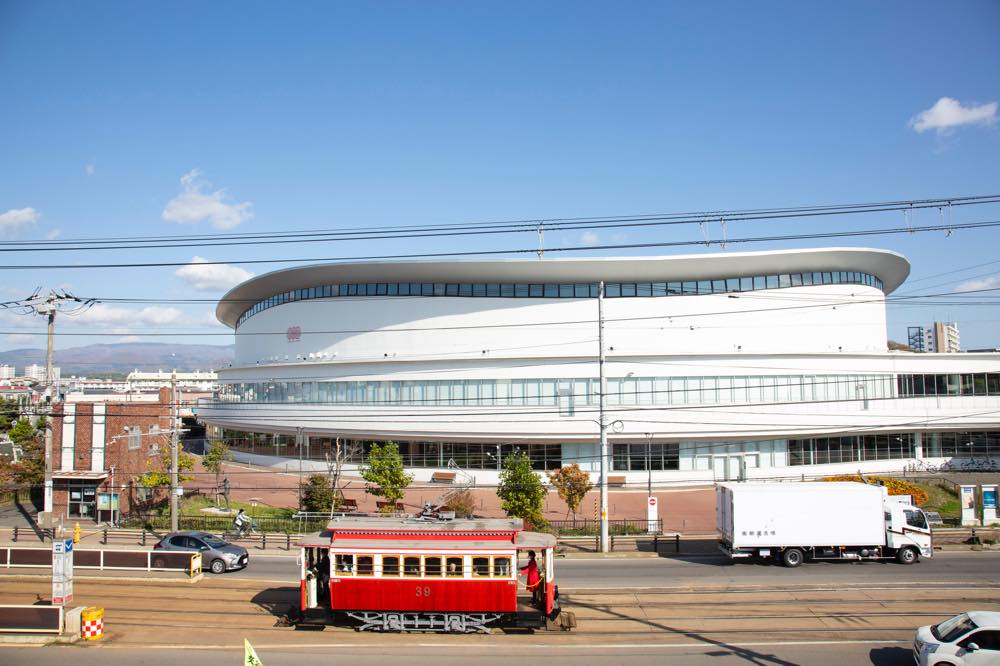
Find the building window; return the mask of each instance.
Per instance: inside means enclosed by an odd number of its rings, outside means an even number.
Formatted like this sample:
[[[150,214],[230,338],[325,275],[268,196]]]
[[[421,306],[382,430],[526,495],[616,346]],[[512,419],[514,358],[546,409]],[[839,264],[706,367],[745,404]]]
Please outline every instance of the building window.
[[[133,450],[141,448],[141,429],[137,426],[132,426],[128,428],[128,449]]]
[[[328,285],[298,289],[266,298],[250,306],[237,320],[237,329],[249,318],[272,307],[295,301],[335,297],[355,297],[406,296],[415,297],[438,296],[522,298],[593,298],[597,296],[596,283],[570,285],[552,283],[530,284],[436,283],[369,283]],[[609,298],[709,294],[795,287],[814,284],[853,283],[882,289],[882,281],[877,277],[866,273],[845,271],[832,273],[802,273],[764,276],[719,276],[710,280],[644,283],[605,283],[605,296]]]
[[[631,444],[614,444],[612,454],[612,470],[617,471],[647,471],[647,454],[649,462],[649,469],[655,471],[679,469],[679,445],[675,443],[651,443],[647,449],[647,443],[635,443]]]
[[[152,425],[149,429],[148,437],[149,441],[148,444],[149,450],[149,454],[152,455],[159,453],[160,443],[160,427],[157,425]]]

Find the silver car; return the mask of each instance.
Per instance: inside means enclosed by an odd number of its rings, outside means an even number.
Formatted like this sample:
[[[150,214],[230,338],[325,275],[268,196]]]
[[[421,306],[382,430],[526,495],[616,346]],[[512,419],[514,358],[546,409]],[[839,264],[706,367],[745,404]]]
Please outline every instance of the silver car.
[[[210,533],[198,531],[182,531],[167,534],[154,546],[154,550],[159,550],[177,552],[200,552],[202,556],[202,566],[216,574],[244,568],[248,565],[249,555],[247,549],[241,546],[229,543]],[[157,567],[157,561],[154,555],[153,565]]]
[[[970,611],[951,618],[939,624],[920,627],[916,633],[913,649],[914,660],[920,666],[995,666],[1000,664],[1000,612],[982,611]]]

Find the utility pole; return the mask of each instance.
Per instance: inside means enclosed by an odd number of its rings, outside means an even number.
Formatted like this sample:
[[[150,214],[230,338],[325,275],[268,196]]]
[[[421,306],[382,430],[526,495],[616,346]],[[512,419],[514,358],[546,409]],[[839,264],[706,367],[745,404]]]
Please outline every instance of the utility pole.
[[[174,369],[171,376],[171,461],[170,478],[171,482],[170,499],[171,532],[176,532],[179,528],[178,508],[179,478],[178,468],[179,464],[179,443],[178,402],[176,386],[176,369]]]
[[[44,502],[43,511],[39,513],[38,522],[44,528],[52,528],[54,507],[53,496],[53,474],[54,470],[51,408],[58,398],[54,378],[54,347],[55,317],[57,312],[71,315],[80,313],[97,303],[95,299],[81,299],[65,291],[51,291],[45,296],[40,295],[40,290],[36,290],[27,298],[0,304],[0,308],[21,315],[41,315],[47,318],[47,341],[45,395],[42,407],[45,418]]]
[[[607,387],[605,372],[605,358],[603,305],[605,286],[603,279],[599,284],[598,300],[599,384],[599,452],[600,464],[599,471],[600,509],[600,544],[601,552],[605,553],[609,552],[608,506],[607,461],[608,454],[607,427],[605,412]]]
[[[303,429],[300,425],[296,430],[296,445],[298,449],[299,459],[299,466],[297,488],[298,486],[298,508],[301,512],[303,508],[302,476],[303,472]]]
[[[55,316],[57,311],[55,303],[55,294],[50,294],[44,303],[36,308],[37,312],[47,317],[46,387],[46,391],[44,447],[45,464],[44,481],[44,498],[43,515],[40,522],[43,528],[49,528],[53,526],[53,472],[54,468],[53,459],[53,438],[51,418],[51,409],[55,401],[53,377]]]

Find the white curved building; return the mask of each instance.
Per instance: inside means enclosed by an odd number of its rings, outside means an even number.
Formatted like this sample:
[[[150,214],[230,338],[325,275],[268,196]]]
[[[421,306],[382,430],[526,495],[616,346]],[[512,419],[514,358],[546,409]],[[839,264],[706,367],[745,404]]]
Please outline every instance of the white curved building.
[[[200,416],[246,452],[298,459],[294,436],[300,432],[308,443],[302,455],[322,461],[335,437],[367,445],[374,441],[396,440],[411,469],[423,480],[453,460],[489,484],[504,455],[515,448],[528,451],[539,470],[576,462],[596,474],[598,467],[598,327],[603,325],[611,474],[629,485],[647,483],[647,455],[654,482],[696,482],[747,477],[813,476],[843,471],[899,469],[920,459],[973,461],[1000,454],[1000,354],[918,354],[887,351],[885,298],[908,277],[909,263],[896,253],[863,247],[634,258],[327,264],[279,271],[253,278],[230,291],[217,307],[218,320],[235,329],[236,361],[219,372],[220,399],[200,409]]]

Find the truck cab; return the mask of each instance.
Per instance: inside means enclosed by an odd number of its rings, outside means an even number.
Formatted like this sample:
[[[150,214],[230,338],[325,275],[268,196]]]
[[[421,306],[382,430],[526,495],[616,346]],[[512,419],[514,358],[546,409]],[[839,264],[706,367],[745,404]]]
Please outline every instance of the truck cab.
[[[922,510],[915,506],[887,500],[884,504],[884,514],[886,534],[886,546],[890,551],[894,551],[898,560],[904,563],[910,563],[914,548],[923,557],[933,557],[933,551],[931,530],[926,516]]]

